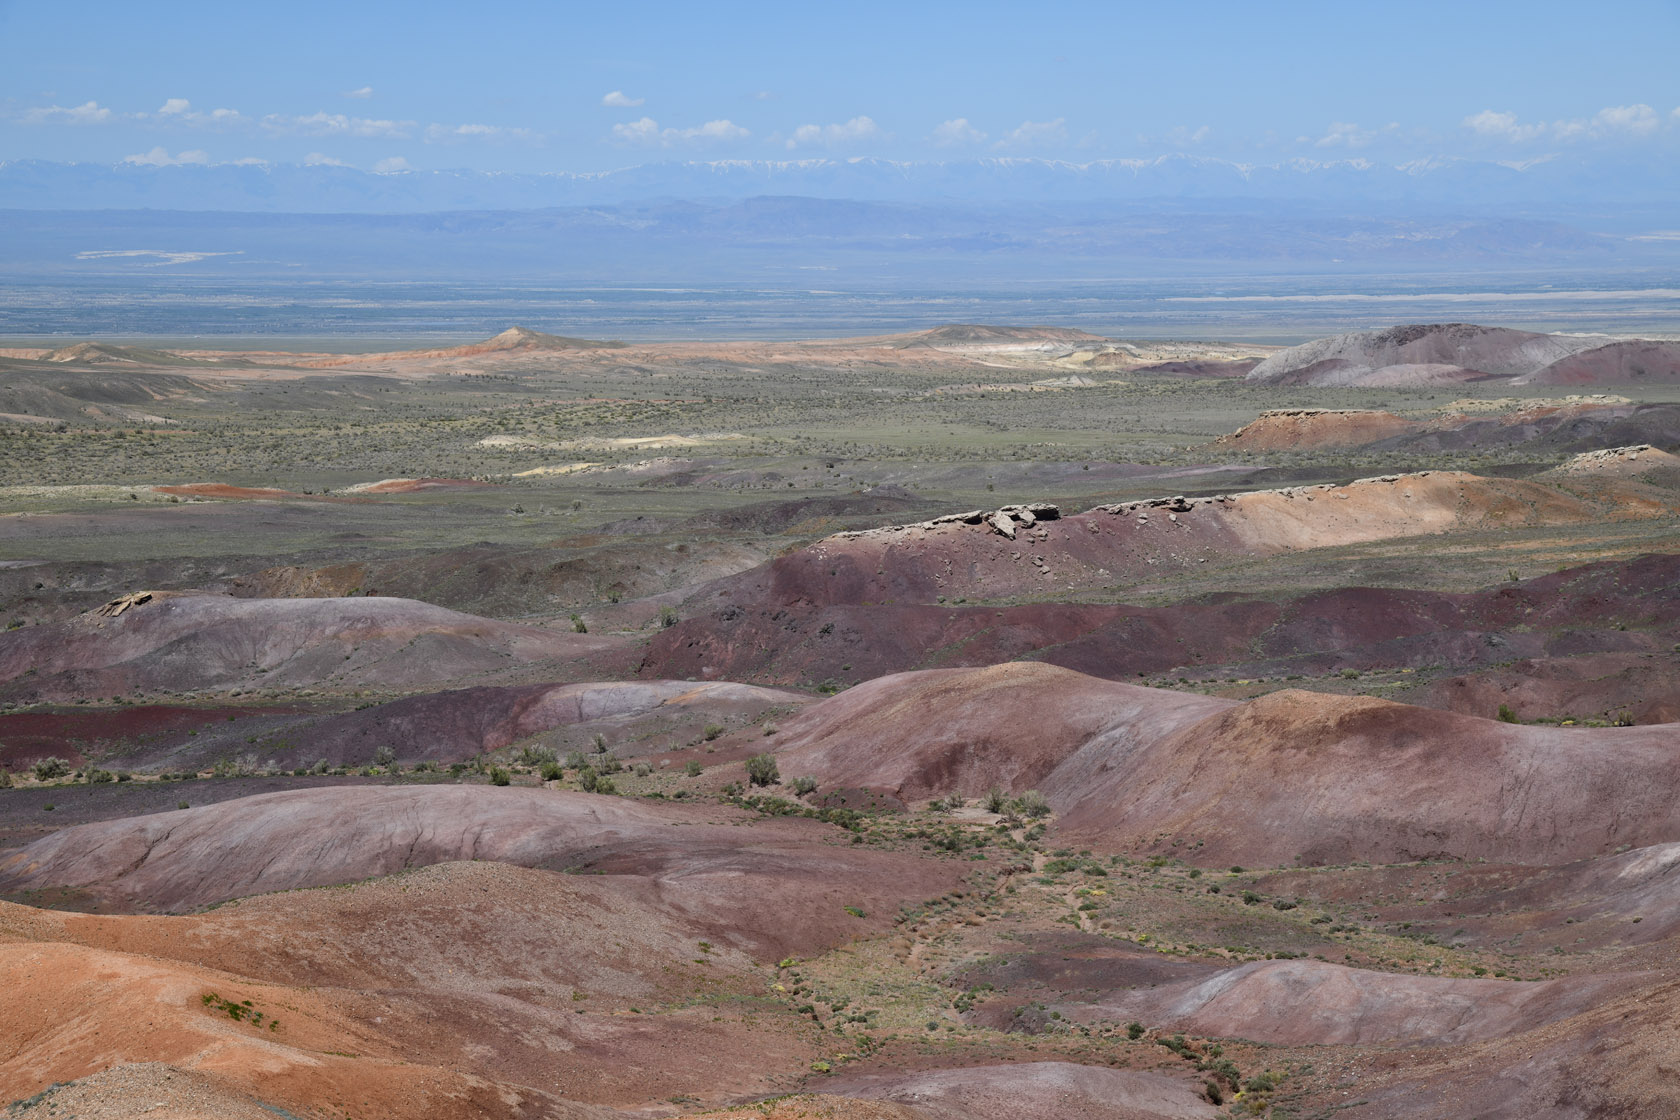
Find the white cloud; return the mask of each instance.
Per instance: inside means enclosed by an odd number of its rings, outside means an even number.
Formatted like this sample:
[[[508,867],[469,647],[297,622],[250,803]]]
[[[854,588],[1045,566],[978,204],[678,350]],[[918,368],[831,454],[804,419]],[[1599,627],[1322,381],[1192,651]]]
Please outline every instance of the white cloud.
[[[751,99],[758,101],[769,101],[777,99],[780,95],[768,90],[761,90],[753,92],[749,95]],[[1680,109],[1676,109],[1677,114],[1680,114]]]
[[[1315,141],[1315,146],[1322,148],[1343,146],[1351,148],[1364,147],[1377,135],[1374,130],[1362,129],[1354,122],[1331,122],[1324,136]]]
[[[1185,126],[1178,126],[1169,131],[1167,135],[1168,141],[1175,146],[1182,147],[1200,144],[1211,135],[1211,128],[1207,125],[1203,125],[1193,130]]]
[[[351,166],[345,162],[318,152],[311,152],[304,157],[303,164],[307,166],[321,166],[344,167]]]
[[[245,119],[236,109],[220,108],[205,112],[192,109],[190,101],[183,98],[169,98],[154,114],[158,119],[197,126],[210,125],[230,125],[242,123]],[[146,114],[137,114],[144,119]]]
[[[1655,110],[1651,106],[1642,103],[1626,106],[1610,107],[1600,110],[1592,120],[1592,128],[1602,134],[1611,133],[1623,133],[1639,136],[1647,135],[1656,130],[1660,122]]]
[[[348,136],[362,138],[407,139],[416,126],[416,122],[364,118],[319,112],[306,116],[290,116],[279,114],[270,114],[262,118],[262,127],[270,132],[326,136]]]
[[[1520,124],[1516,113],[1490,110],[1483,111],[1463,119],[1462,126],[1481,136],[1516,141],[1529,140],[1543,134],[1548,128],[1543,124]]]
[[[443,143],[470,140],[515,140],[530,141],[538,139],[538,134],[531,130],[523,128],[513,128],[477,123],[450,125],[433,123],[426,128],[424,136],[427,143]]]
[[[55,105],[31,108],[23,111],[19,116],[21,123],[43,125],[59,124],[78,125],[97,125],[112,122],[114,115],[111,110],[91,100],[78,106],[68,107]]]
[[[642,106],[645,102],[645,98],[631,98],[619,90],[614,90],[602,96],[600,104],[604,107],[625,108],[633,108]]]
[[[203,165],[209,163],[208,154],[201,150],[183,151],[172,157],[165,148],[158,146],[146,153],[127,156],[122,162],[130,164],[157,167],[188,165]]]
[[[859,116],[843,123],[825,125],[806,124],[797,127],[785,144],[789,149],[816,144],[831,147],[850,145],[878,137],[881,130],[869,116]]]
[[[656,121],[645,116],[637,121],[612,125],[612,135],[621,142],[635,144],[654,144],[659,142],[659,129]]]
[[[341,95],[347,98],[360,99],[369,99],[373,97],[374,91],[370,85],[365,85],[357,89],[346,91]]]
[[[1639,102],[1634,105],[1606,107],[1590,118],[1546,122],[1521,123],[1514,113],[1486,110],[1462,120],[1463,126],[1484,137],[1512,142],[1522,142],[1547,137],[1559,141],[1568,141],[1641,137],[1650,135],[1662,125],[1662,118],[1651,106]],[[1680,108],[1673,115],[1680,118]]]
[[[686,129],[660,128],[652,118],[645,116],[637,121],[616,123],[612,129],[613,138],[620,143],[669,147],[679,144],[729,143],[746,139],[751,135],[750,131],[726,119],[709,121],[699,126]]]
[[[937,146],[946,147],[965,146],[984,142],[987,137],[986,133],[973,127],[966,118],[955,118],[942,123],[933,130],[932,139]]]
[[[1025,121],[1019,126],[1002,137],[995,146],[999,148],[1018,147],[1037,147],[1057,144],[1065,142],[1067,138],[1064,118],[1056,118],[1055,120],[1043,122]]]
[[[726,119],[711,120],[698,127],[677,131],[676,139],[687,141],[707,141],[730,142],[742,140],[750,136],[750,131]]]
[[[395,156],[377,161],[372,168],[375,173],[386,174],[404,172],[413,170],[405,157]]]

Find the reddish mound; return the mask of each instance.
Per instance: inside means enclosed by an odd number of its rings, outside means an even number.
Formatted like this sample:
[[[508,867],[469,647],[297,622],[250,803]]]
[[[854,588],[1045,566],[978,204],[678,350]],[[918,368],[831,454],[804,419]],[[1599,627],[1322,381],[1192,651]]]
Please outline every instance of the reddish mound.
[[[156,492],[183,497],[206,499],[240,500],[331,501],[347,500],[323,495],[308,495],[280,489],[244,487],[219,483],[196,483],[198,484],[161,485],[153,488]]]
[[[643,876],[659,884],[661,896],[697,921],[735,930],[734,942],[771,957],[830,943],[840,930],[876,934],[898,902],[939,893],[958,870],[904,856],[831,845],[837,829],[800,818],[762,824],[743,834],[735,811],[521,788],[428,786],[299,790],[234,800],[199,808],[75,826],[0,857],[0,889],[12,893],[50,889],[79,893],[109,909],[182,911],[252,894],[350,882],[447,861],[478,860]],[[761,920],[744,920],[743,906],[765,906]],[[844,907],[856,906],[870,916],[856,919]]]
[[[1570,354],[1519,380],[1523,384],[1573,385],[1646,384],[1672,384],[1680,380],[1680,342],[1629,340],[1616,342]]]
[[[33,700],[129,694],[134,692],[269,687],[310,684],[408,686],[458,680],[524,664],[572,657],[613,648],[615,640],[492,621],[409,600],[389,598],[244,600],[218,595],[157,593],[150,601],[111,617],[96,610],[62,623],[31,627],[0,635],[0,678],[9,694]]]
[[[1160,846],[1164,836],[1199,845],[1192,858],[1203,865],[1236,862],[1265,865],[1487,858],[1522,863],[1556,862],[1609,852],[1619,844],[1650,844],[1680,833],[1680,766],[1671,752],[1673,726],[1592,730],[1520,727],[1366,698],[1283,691],[1226,710],[1155,742],[1078,771],[1064,768],[1042,786],[1065,815],[1061,824],[1070,839],[1122,846]]]
[[[1287,409],[1264,411],[1255,421],[1215,441],[1215,445],[1237,450],[1270,451],[1356,447],[1401,435],[1414,429],[1418,424],[1388,412],[1358,410]]]
[[[1680,498],[1658,496],[1632,485],[1609,487],[1590,501],[1551,485],[1449,472],[1422,472],[1364,480],[1344,486],[1316,486],[1196,499],[1171,498],[1104,506],[1065,519],[1041,512],[1024,522],[1017,512],[1002,532],[996,514],[980,511],[907,526],[836,535],[774,561],[768,573],[768,598],[777,603],[933,603],[946,596],[985,599],[1110,586],[1116,576],[1192,567],[1212,556],[1256,556],[1472,528],[1594,523],[1608,518],[1658,517],[1680,510]]]
[[[781,769],[788,774],[813,774],[824,787],[855,786],[881,790],[908,801],[956,792],[975,798],[994,786],[1016,793],[1038,786],[1091,743],[1147,742],[1229,706],[1229,702],[1108,682],[1044,664],[1025,662],[974,670],[938,670],[900,674],[871,681],[809,708],[785,724],[776,742]]]
[[[1371,699],[1284,690],[1243,704],[1095,681],[1048,667],[1005,667],[889,677],[809,709],[795,720],[781,749],[784,773],[810,772],[823,783],[878,788],[907,796],[960,792],[975,795],[991,784],[1037,784],[1057,811],[1065,842],[1124,849],[1161,848],[1201,864],[1281,865],[1483,857],[1521,863],[1553,862],[1606,853],[1619,844],[1647,845],[1680,833],[1680,767],[1671,750],[1675,727],[1586,729],[1517,726]]]
[[[1667,1120],[1674,1115],[1674,1055],[1680,1047],[1680,985],[1670,982],[1620,997],[1584,1013],[1485,1044],[1431,1054],[1425,1060],[1373,1069],[1340,1115],[1361,1120],[1400,1118],[1479,1117],[1488,1120],[1530,1120],[1537,1117],[1575,1117],[1623,1120]]]
[[[979,665],[1032,656],[1094,675],[1122,679],[1170,672],[1202,678],[1331,673],[1343,669],[1449,667],[1461,673],[1524,658],[1665,655],[1680,639],[1680,554],[1588,566],[1466,595],[1361,587],[1315,592],[1281,600],[1218,596],[1165,607],[1134,607],[1107,603],[1047,603],[991,608],[917,605],[920,594],[907,581],[877,599],[866,582],[870,573],[901,564],[949,584],[979,567],[994,548],[979,537],[965,562],[954,537],[949,550],[930,552],[937,541],[910,539],[863,571],[849,555],[825,555],[823,545],[714,585],[690,603],[682,623],[656,636],[642,658],[644,676],[726,678],[775,684],[858,680],[924,666]],[[1616,697],[1643,712],[1672,692],[1656,662],[1648,689]],[[1640,722],[1659,721],[1663,708],[1652,706]],[[1491,716],[1498,708],[1456,707]],[[1527,718],[1556,714],[1539,706]],[[1029,547],[1050,548],[1055,536]]]
[[[515,1116],[520,1094],[504,1095],[477,1077],[409,1063],[401,1047],[362,1027],[328,995],[249,982],[201,968],[70,945],[21,943],[0,946],[0,979],[9,997],[0,1003],[0,1036],[9,1042],[0,1052],[0,1097],[26,1098],[59,1082],[90,1076],[118,1062],[161,1062],[192,1069],[266,1099],[301,1108],[325,1101],[382,1116],[435,1117]],[[276,1031],[213,1013],[199,998],[210,992],[234,1001],[247,999],[281,1025]],[[125,1100],[128,1116],[143,1114],[155,1099]],[[531,1106],[543,1104],[546,1093],[522,1093]]]
[[[1091,1004],[1065,1004],[1056,1008],[1078,1022],[1138,1020],[1168,1030],[1217,1037],[1238,1037],[1275,1045],[1455,1045],[1511,1035],[1586,1011],[1611,995],[1650,982],[1651,974],[1574,977],[1537,983],[1411,976],[1376,972],[1309,960],[1253,962],[1207,978],[1118,993]]]

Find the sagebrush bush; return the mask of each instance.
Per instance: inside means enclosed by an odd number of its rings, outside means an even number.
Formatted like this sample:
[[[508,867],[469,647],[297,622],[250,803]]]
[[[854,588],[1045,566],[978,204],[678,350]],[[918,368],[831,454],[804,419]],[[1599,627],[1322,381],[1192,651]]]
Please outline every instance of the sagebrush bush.
[[[747,759],[746,768],[750,783],[756,786],[768,786],[779,781],[779,769],[775,758],[772,754],[764,753]]]

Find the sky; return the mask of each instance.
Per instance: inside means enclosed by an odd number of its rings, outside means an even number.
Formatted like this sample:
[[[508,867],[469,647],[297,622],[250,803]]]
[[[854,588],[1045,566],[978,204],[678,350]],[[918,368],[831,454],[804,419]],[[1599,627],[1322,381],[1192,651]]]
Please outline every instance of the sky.
[[[1084,161],[1189,152],[1262,165],[1302,158],[1392,161],[1460,157],[1522,163],[1566,151],[1622,160],[1680,152],[1680,1],[1571,3],[912,3],[429,3],[49,3],[0,0],[0,40],[11,44],[0,80],[0,159],[150,163],[339,163],[369,170],[598,171],[669,160],[773,160],[863,156],[908,160],[1032,157]]]

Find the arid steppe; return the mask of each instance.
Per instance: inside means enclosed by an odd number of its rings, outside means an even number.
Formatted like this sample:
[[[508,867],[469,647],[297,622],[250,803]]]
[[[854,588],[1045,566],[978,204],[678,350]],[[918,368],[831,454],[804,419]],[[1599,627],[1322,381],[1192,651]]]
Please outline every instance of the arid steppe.
[[[128,340],[0,350],[0,1022],[0,1096],[9,1116],[271,1117],[1210,1118],[1671,1117],[1679,1095],[1680,793],[1680,342],[1420,323],[1278,347],[1111,339],[1051,326],[975,326],[808,342],[641,343],[570,338],[514,327],[487,340],[422,350],[164,349]]]

